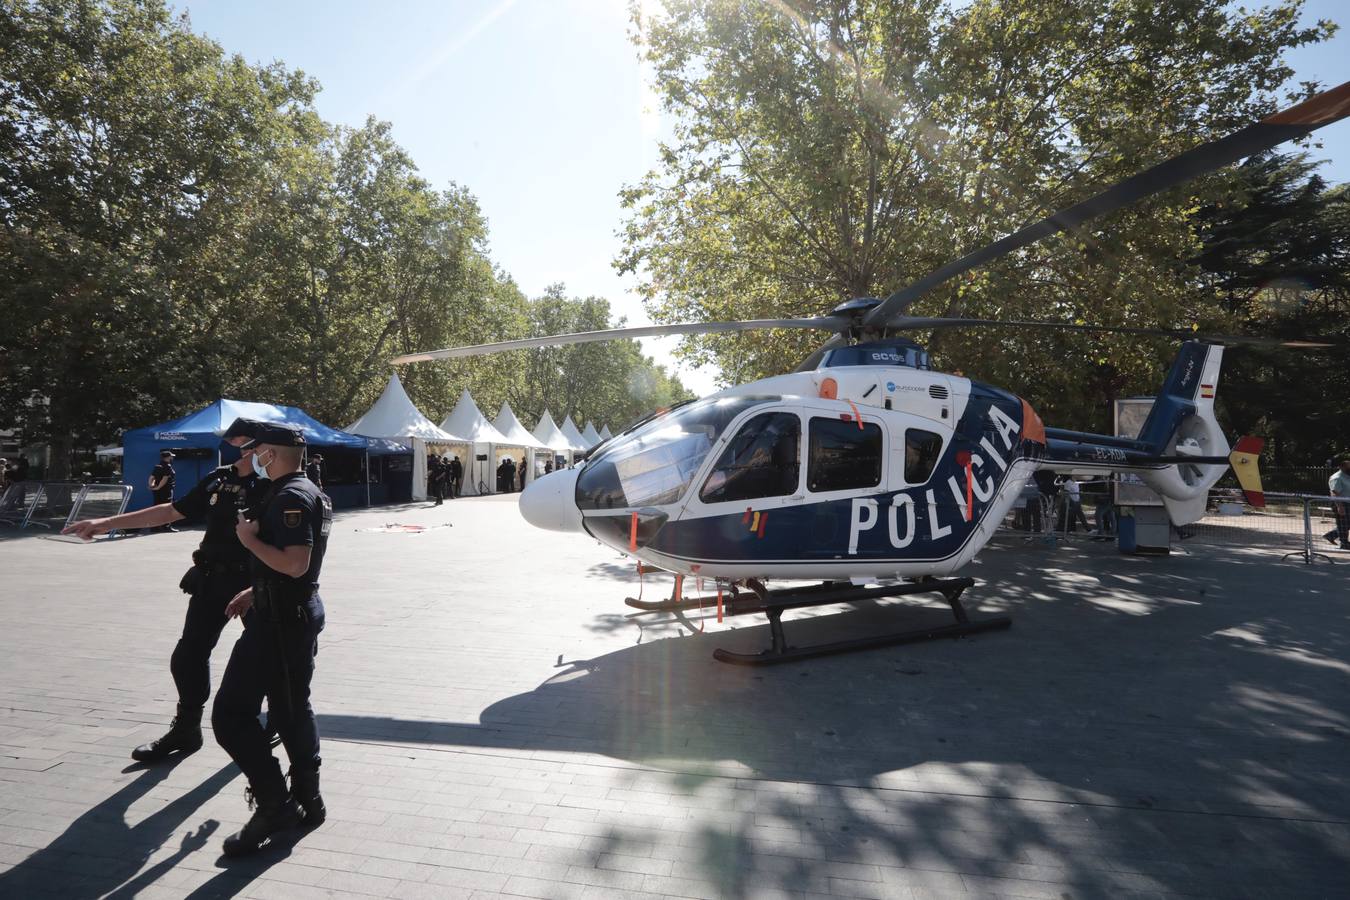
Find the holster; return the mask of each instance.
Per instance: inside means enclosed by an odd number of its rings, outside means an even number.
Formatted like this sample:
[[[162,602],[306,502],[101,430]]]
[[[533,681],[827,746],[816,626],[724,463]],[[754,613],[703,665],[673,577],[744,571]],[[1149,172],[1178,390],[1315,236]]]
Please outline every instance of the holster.
[[[179,587],[185,593],[191,595],[197,593],[203,585],[204,575],[201,568],[195,564],[187,570],[180,581]]]

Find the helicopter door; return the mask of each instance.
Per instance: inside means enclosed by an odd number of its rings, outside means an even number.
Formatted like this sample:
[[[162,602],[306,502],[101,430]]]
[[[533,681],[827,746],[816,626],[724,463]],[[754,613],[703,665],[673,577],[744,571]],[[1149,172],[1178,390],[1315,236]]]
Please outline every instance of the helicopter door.
[[[885,473],[887,457],[886,434],[881,422],[865,416],[860,421],[827,414],[811,416],[807,422],[806,497],[811,514],[810,531],[813,537],[804,548],[804,555],[813,558],[842,558],[848,545],[853,498],[873,496],[885,490]]]

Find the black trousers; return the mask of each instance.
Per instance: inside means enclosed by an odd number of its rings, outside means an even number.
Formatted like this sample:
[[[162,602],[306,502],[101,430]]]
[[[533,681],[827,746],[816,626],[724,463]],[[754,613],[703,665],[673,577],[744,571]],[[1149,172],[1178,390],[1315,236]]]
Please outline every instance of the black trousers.
[[[274,616],[253,608],[246,616],[246,627],[234,647],[213,706],[212,724],[218,744],[229,754],[262,798],[280,797],[285,791],[285,782],[258,717],[264,697],[268,700],[270,724],[277,729],[293,768],[316,771],[321,762],[318,730],[309,694],[318,646],[318,636],[325,624],[324,606],[316,593],[308,601],[298,606],[291,605],[287,615]]]
[[[1342,545],[1350,543],[1350,501],[1345,502],[1333,502],[1332,504],[1336,527],[1332,532],[1328,532],[1326,536],[1328,539],[1337,538]]]
[[[210,657],[226,624],[225,607],[236,594],[249,586],[249,578],[246,572],[218,572],[199,568],[196,583],[189,599],[182,633],[171,655],[170,668],[178,693],[179,703],[185,707],[199,708],[205,705],[210,695]]]

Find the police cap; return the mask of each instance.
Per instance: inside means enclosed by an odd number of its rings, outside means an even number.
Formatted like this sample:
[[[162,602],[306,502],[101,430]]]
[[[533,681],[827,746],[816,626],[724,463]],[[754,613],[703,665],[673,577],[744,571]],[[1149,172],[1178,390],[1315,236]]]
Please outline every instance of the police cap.
[[[248,435],[251,439],[242,445],[240,449],[247,449],[262,444],[267,444],[277,446],[304,446],[306,442],[303,432],[296,426],[282,423],[262,422],[256,422]]]
[[[268,424],[259,420],[242,417],[237,417],[223,434],[222,439],[227,441],[239,437],[253,438],[258,427]]]

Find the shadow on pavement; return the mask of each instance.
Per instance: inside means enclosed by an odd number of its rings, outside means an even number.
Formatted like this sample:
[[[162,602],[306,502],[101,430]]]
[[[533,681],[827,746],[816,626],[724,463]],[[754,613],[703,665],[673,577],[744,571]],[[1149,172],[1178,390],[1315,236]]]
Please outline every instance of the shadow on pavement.
[[[140,774],[107,799],[77,818],[52,842],[0,876],[0,897],[22,897],[45,893],[68,897],[134,896],[215,835],[220,823],[210,819],[186,828],[175,853],[140,873],[147,860],[166,844],[172,844],[177,833],[197,809],[239,774],[234,764],[227,765],[195,787],[132,826],[125,820],[129,809],[167,778],[175,765],[172,761],[149,767],[133,766]]]
[[[320,716],[326,738],[598,754],[650,766],[637,790],[658,792],[697,812],[716,809],[687,843],[687,859],[722,895],[838,889],[852,867],[897,867],[909,878],[896,891],[919,887],[940,895],[968,891],[1106,896],[1153,892],[1238,896],[1345,896],[1350,868],[1350,637],[1342,572],[1273,565],[1269,556],[1234,551],[1207,560],[1145,560],[1118,556],[1113,548],[1071,547],[988,554],[970,573],[983,581],[966,595],[973,614],[1012,613],[1012,631],[849,655],[759,670],[722,665],[709,658],[717,645],[753,653],[767,641],[762,625],[649,641],[592,659],[575,661],[534,690],[493,703],[472,723],[338,715]],[[945,619],[946,609],[882,602],[829,617],[796,614],[786,634],[814,642]],[[606,852],[638,854],[665,836],[645,825],[624,826],[621,817],[605,837]]]

